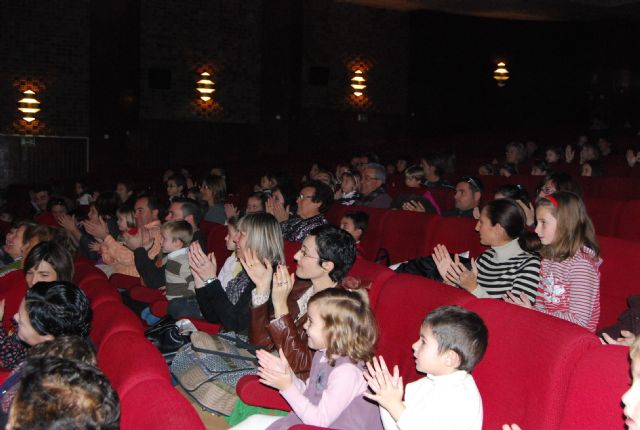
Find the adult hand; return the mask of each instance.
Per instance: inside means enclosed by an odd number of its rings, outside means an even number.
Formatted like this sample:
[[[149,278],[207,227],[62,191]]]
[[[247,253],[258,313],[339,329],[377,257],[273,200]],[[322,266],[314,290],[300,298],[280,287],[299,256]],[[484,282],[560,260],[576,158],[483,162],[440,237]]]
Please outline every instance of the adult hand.
[[[257,374],[260,379],[260,382],[264,384],[280,390],[286,390],[293,382],[294,374],[283,352],[282,348],[279,349],[279,357],[276,357],[264,350],[260,349],[255,352],[260,366]]]
[[[636,336],[632,332],[625,330],[620,331],[621,337],[614,339],[606,333],[602,333],[602,343],[605,344],[628,346],[630,347],[636,340]]]
[[[88,248],[92,251],[99,253],[101,253],[101,245],[98,241],[89,243]]]
[[[477,280],[478,271],[475,259],[471,259],[472,270],[468,270],[460,261],[458,253],[457,255],[456,253],[454,262],[450,267],[448,273],[448,279],[455,284],[456,284],[471,293],[478,288]]]
[[[287,267],[283,264],[279,264],[276,271],[273,275],[272,284],[272,289],[271,298],[274,309],[275,317],[276,319],[289,313],[287,302],[287,299],[293,288],[293,285],[295,281],[295,273],[288,274]]]
[[[98,217],[98,220],[93,222],[89,221],[85,221],[81,224],[84,226],[86,232],[92,236],[96,238],[104,240],[109,234],[106,222],[101,218],[103,217]]]
[[[260,294],[267,294],[270,288],[273,274],[273,269],[271,263],[265,258],[261,263],[255,251],[250,249],[245,249],[242,258],[240,258],[240,262],[247,274],[256,286],[256,292]]]
[[[516,200],[516,204],[522,209],[525,215],[526,224],[527,226],[531,226],[534,224],[535,220],[535,210],[531,202],[527,205],[526,205],[520,200]]]
[[[62,214],[55,217],[59,225],[64,229],[70,232],[76,231],[80,229],[78,229],[75,215],[72,216],[68,214]]]
[[[225,216],[227,219],[231,218],[235,216],[239,216],[239,211],[237,207],[233,204],[231,203],[226,203],[228,204],[224,204],[224,208]]]
[[[334,196],[334,198],[335,200],[340,199],[343,195],[342,189],[340,188],[339,188],[335,191]]]
[[[131,235],[128,233],[124,234],[125,241],[125,245],[132,251],[138,248],[143,247],[147,251],[154,245],[155,239],[151,235],[148,229],[144,228],[139,228],[135,235]]]
[[[521,429],[517,424],[507,425],[509,424],[504,424],[502,428],[502,430],[521,430]]]
[[[407,202],[403,203],[402,208],[403,210],[419,212],[426,212],[426,210],[422,203],[417,201],[412,200]]]
[[[217,273],[217,263],[213,252],[207,255],[203,251],[198,241],[194,241],[189,247],[188,256],[189,266],[194,278],[196,288],[203,288],[205,280],[215,277]]]
[[[572,147],[571,145],[567,145],[567,146],[565,149],[565,159],[566,163],[571,163],[573,160],[575,156],[575,151]]]
[[[372,361],[367,363],[367,370],[363,373],[369,387],[373,393],[364,392],[364,396],[375,401],[389,412],[392,417],[397,421],[404,410],[405,406],[402,401],[403,391],[403,379],[399,374],[399,370],[397,364],[393,369],[393,374],[390,373],[382,355],[378,358],[374,357]]]
[[[266,212],[272,214],[280,223],[289,219],[289,208],[288,204],[285,209],[283,204],[276,201],[275,197],[272,196],[267,199],[266,206]]]
[[[526,295],[522,292],[517,296],[510,291],[509,290],[503,298],[505,302],[513,304],[530,309],[532,309],[533,305]]]
[[[447,275],[449,268],[453,263],[453,261],[446,247],[446,246],[439,244],[433,249],[432,257],[435,263],[439,273],[445,283],[452,285],[454,284],[447,281]]]

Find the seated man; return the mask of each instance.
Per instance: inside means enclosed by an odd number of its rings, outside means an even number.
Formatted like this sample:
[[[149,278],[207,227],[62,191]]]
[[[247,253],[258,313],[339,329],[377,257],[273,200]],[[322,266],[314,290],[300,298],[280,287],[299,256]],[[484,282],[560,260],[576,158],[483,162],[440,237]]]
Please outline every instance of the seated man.
[[[23,256],[24,240],[24,234],[28,227],[35,227],[34,223],[30,221],[19,221],[21,222],[14,223],[7,233],[5,240],[5,244],[2,249],[2,261],[4,264],[0,271],[0,276],[20,268]]]
[[[283,234],[283,239],[293,242],[302,242],[310,231],[319,226],[328,223],[324,216],[333,201],[333,192],[329,186],[317,180],[313,180],[303,183],[302,188],[297,200],[298,205],[297,212],[297,216],[285,220],[281,222],[281,226]]]
[[[134,216],[138,230],[135,235],[126,234],[126,246],[116,240],[112,235],[108,234],[101,245],[101,254],[105,263],[110,266],[114,273],[119,273],[131,276],[140,277],[135,265],[133,250],[142,246],[146,249],[148,257],[152,260],[156,258],[161,249],[162,237],[160,229],[159,210],[159,201],[153,196],[143,196],[138,197],[134,205],[135,214]]]
[[[176,221],[187,221],[191,225],[193,233],[193,241],[199,241],[204,253],[208,253],[207,248],[207,238],[199,228],[199,225],[203,218],[203,214],[201,208],[195,200],[183,197],[173,199],[165,218],[165,222]]]
[[[385,167],[377,163],[368,163],[364,169],[361,186],[361,196],[360,200],[356,201],[355,205],[377,208],[383,208],[385,209],[390,207],[392,199],[386,191],[384,186],[386,181],[386,172]]]
[[[455,209],[448,210],[443,212],[442,215],[448,217],[474,217],[474,211],[479,215],[479,205],[481,200],[483,189],[483,183],[476,177],[465,176],[460,179],[455,188],[456,192],[454,197],[455,201]]]

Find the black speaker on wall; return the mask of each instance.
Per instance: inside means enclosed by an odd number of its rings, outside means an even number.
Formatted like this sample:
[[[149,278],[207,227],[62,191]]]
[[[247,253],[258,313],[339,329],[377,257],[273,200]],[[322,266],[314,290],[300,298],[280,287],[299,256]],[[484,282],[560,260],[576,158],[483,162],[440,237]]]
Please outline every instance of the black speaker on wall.
[[[329,78],[330,72],[328,67],[318,66],[313,66],[308,68],[308,85],[324,86],[328,85]]]
[[[148,87],[152,89],[171,89],[171,71],[167,69],[155,68],[150,68],[148,71]]]

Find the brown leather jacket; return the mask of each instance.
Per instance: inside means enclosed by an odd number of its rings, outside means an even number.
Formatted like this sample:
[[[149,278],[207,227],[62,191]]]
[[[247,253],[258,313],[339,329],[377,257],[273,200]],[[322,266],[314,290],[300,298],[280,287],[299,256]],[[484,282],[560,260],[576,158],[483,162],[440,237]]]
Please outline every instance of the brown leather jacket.
[[[300,377],[306,377],[310,369],[314,351],[309,350],[306,332],[303,327],[307,319],[306,313],[295,322],[294,318],[299,314],[298,300],[313,284],[307,280],[296,279],[292,290],[287,299],[289,313],[275,320],[271,300],[257,307],[251,307],[251,317],[249,338],[250,342],[271,351],[281,348],[293,371]]]

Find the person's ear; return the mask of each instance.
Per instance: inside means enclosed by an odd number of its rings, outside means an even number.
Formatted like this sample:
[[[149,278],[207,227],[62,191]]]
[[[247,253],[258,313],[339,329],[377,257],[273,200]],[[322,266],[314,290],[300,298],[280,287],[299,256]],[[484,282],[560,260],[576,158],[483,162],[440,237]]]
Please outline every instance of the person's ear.
[[[184,221],[185,221],[192,225],[195,225],[194,218],[193,214],[191,214],[184,217]]]
[[[152,209],[152,214],[155,219],[158,219],[159,214],[159,210],[158,209],[154,209],[153,211]]]
[[[360,228],[355,228],[354,231],[356,238],[356,240],[359,240],[363,234],[363,230]]]
[[[482,195],[481,192],[474,192],[474,201],[477,203],[479,203],[481,199]]]
[[[456,369],[460,367],[461,362],[459,354],[457,353],[453,350],[447,350],[444,354],[444,362],[447,367],[455,368]]]
[[[333,270],[335,266],[333,262],[329,261],[324,261],[321,263],[321,267],[328,273],[329,273]]]

